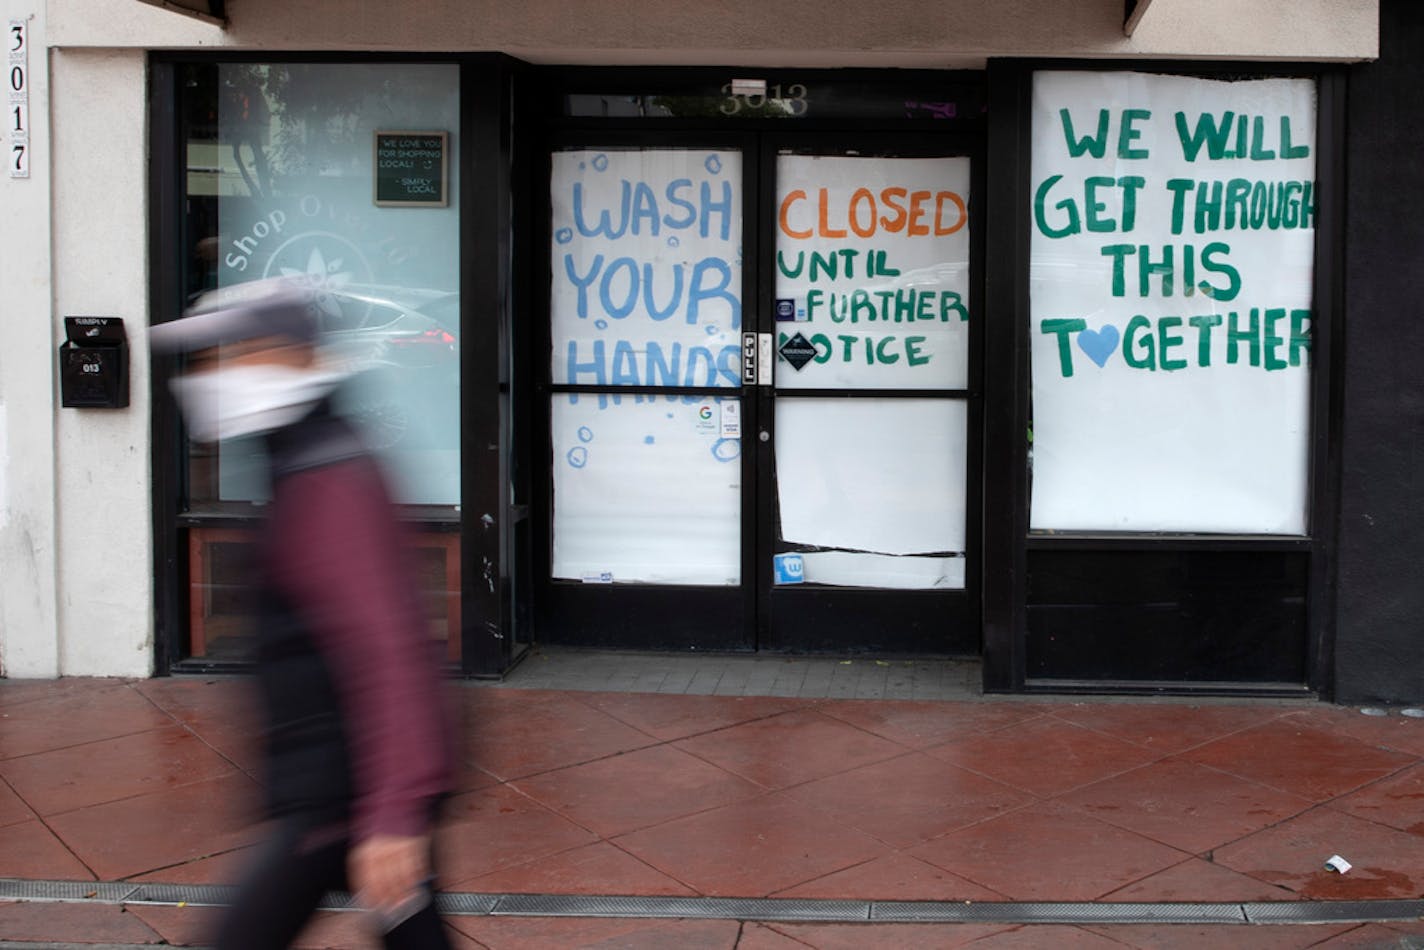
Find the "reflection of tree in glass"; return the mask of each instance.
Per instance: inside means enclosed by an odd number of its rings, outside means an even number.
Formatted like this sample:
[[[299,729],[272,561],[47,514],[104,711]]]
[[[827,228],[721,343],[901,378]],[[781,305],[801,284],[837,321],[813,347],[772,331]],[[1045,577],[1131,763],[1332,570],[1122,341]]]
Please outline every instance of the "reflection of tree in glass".
[[[242,64],[231,66],[224,70],[221,92],[220,117],[220,137],[231,146],[235,163],[250,193],[259,197],[272,192],[271,173],[264,147],[270,128],[270,113],[267,97],[263,89],[266,67]],[[251,154],[253,169],[250,173],[242,153],[244,145]]]
[[[252,196],[272,196],[279,190],[291,190],[290,180],[322,176],[343,176],[361,173],[370,159],[371,133],[378,129],[407,128],[412,104],[420,103],[424,112],[430,103],[453,99],[455,93],[446,70],[400,67],[399,77],[379,78],[380,68],[347,64],[234,64],[223,67],[223,136],[231,145],[241,175]],[[242,156],[244,145],[251,154],[251,172]]]
[[[376,84],[374,94],[368,95],[369,84],[355,80],[353,76],[334,74],[333,70],[348,70],[359,67],[304,64],[270,67],[267,89],[278,121],[274,131],[273,160],[285,177],[305,177],[324,174],[341,174],[357,161],[354,151],[358,145],[357,136],[364,115],[370,115],[366,100],[373,99],[381,112],[390,112],[389,83]]]

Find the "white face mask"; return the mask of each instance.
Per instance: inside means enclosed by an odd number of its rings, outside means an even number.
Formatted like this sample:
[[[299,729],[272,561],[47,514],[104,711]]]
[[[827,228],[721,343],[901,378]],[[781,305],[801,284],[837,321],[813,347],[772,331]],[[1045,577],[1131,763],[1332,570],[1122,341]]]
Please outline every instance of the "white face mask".
[[[278,365],[239,365],[219,368],[173,379],[170,384],[193,441],[210,442],[258,434],[290,425],[303,417],[344,378],[340,373],[322,369],[309,369]]]

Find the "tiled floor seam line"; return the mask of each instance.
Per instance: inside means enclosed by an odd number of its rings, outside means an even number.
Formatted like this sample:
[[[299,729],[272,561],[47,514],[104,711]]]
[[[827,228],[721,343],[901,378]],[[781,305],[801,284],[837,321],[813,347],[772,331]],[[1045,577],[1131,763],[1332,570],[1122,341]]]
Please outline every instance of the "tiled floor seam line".
[[[759,722],[804,709],[823,704],[825,700],[814,699],[808,700],[798,700],[805,706],[797,706],[751,717],[700,731],[688,733],[669,739],[663,739],[650,733],[636,725],[621,718],[615,713],[600,707],[594,703],[578,698],[579,702],[593,710],[608,716],[621,724],[647,735],[658,745],[666,746],[689,739],[700,737],[755,722]],[[720,698],[777,698],[798,699],[795,697],[784,697],[740,696],[738,697],[716,697]],[[613,755],[625,754],[627,753],[613,753]],[[639,748],[651,748],[651,746]],[[600,761],[596,759],[591,761]]]
[[[131,732],[124,732],[95,739],[87,739],[69,744],[57,746],[0,758],[0,766],[21,761],[28,758],[58,752],[71,750],[91,745],[95,745],[119,739],[129,738],[159,729],[170,728],[166,724],[154,727],[138,729]],[[173,724],[184,725],[175,721]],[[166,711],[158,710],[166,715]]]
[[[1414,753],[1402,752],[1399,754],[1410,755],[1413,760],[1386,774],[1380,776],[1354,788],[1342,792],[1321,803],[1328,805],[1347,797],[1355,795],[1382,782],[1398,777],[1401,773],[1411,770],[1424,763],[1424,756],[1420,756]]]
[[[246,771],[234,765],[231,771],[218,775],[184,781],[157,789],[147,789],[116,798],[91,802],[61,811],[45,814],[41,814],[27,799],[21,798],[51,833],[59,837],[59,833],[49,825],[47,819],[66,816],[95,807],[107,806],[129,801],[155,794],[189,787],[226,778],[233,774],[241,773],[247,775]]]
[[[679,736],[675,739],[668,739],[668,741],[659,743],[659,745],[674,746],[675,751],[681,752],[685,755],[690,755],[697,761],[705,763],[730,775],[734,775],[743,781],[752,783],[754,785],[767,795],[778,792],[786,792],[786,790],[798,788],[803,785],[809,785],[813,782],[818,782],[831,777],[826,775],[817,775],[799,782],[793,782],[788,785],[766,785],[749,775],[745,775],[728,765],[723,765],[723,763],[713,761],[705,756],[701,755],[691,749],[676,748],[676,743],[681,742],[685,742],[689,739],[697,738],[704,735],[713,735],[733,729],[754,722],[766,721],[764,719],[774,719],[778,716],[790,714],[790,712],[804,712],[811,707],[809,706],[805,709],[783,709],[783,711],[764,716],[760,716],[740,722],[732,722],[732,724],[721,726],[715,729],[709,729],[705,732],[698,732],[698,734]],[[867,764],[872,765],[879,763],[888,762],[892,759],[896,759],[901,757],[918,751],[892,739],[887,739],[886,736],[877,735],[862,726],[854,724],[854,722],[845,722],[840,719],[836,719],[837,724],[849,726],[854,729],[881,741],[890,743],[897,746],[901,749],[899,755],[892,755]],[[712,808],[722,808],[721,804]],[[615,755],[622,755],[622,753],[615,753]],[[611,758],[611,756],[604,756],[604,758]],[[834,719],[834,715],[828,717]],[[847,771],[853,771],[853,769],[847,769]],[[560,768],[565,768],[565,766],[560,766]]]
[[[972,824],[951,830],[916,843],[906,848],[898,848],[878,838],[884,844],[891,847],[893,853],[919,863],[930,869],[943,872],[968,883],[972,883],[990,893],[998,894],[1000,902],[1011,901],[1007,896],[962,874],[940,866],[923,858],[909,853],[913,849],[945,835],[969,828],[986,818]],[[768,895],[772,899],[794,899],[787,892],[816,884],[818,882],[880,861],[883,856],[874,856],[846,867],[832,870]]]
[[[1294,820],[1322,808],[1327,808],[1336,813],[1345,814],[1363,821],[1396,831],[1405,830],[1371,818],[1334,807],[1335,803],[1361,792],[1377,784],[1393,778],[1424,763],[1424,756],[1393,749],[1401,754],[1413,756],[1413,761],[1404,764],[1394,770],[1362,784],[1345,790],[1319,801],[1309,799],[1311,806],[1291,816],[1286,816],[1243,837],[1249,837],[1286,822]],[[1200,766],[1241,781],[1247,782],[1264,788],[1305,798],[1297,792],[1239,774],[1209,763],[1193,763]]]
[[[590,765],[615,759],[633,753],[668,745],[671,742],[643,733],[649,740],[647,744],[625,749],[616,750],[604,755],[598,755],[591,758],[568,762],[517,775],[503,776],[480,768],[502,785],[509,786],[513,783],[540,777],[569,769]],[[476,761],[475,766],[480,767]]]
[[[237,771],[246,771],[241,765],[230,756],[210,743],[191,723],[181,719],[171,711],[157,704],[155,700],[136,688],[134,691],[138,693],[155,706],[157,710],[170,718],[173,723],[183,728],[206,748],[225,761]]]
[[[547,804],[523,789],[516,786],[515,783],[534,776],[529,776],[500,782],[502,785],[539,808],[547,810],[594,836],[603,843],[615,848],[622,853],[655,872],[669,878],[695,894],[696,889],[693,885],[670,872],[657,867],[622,846],[618,839],[627,835],[657,827],[662,824],[704,814],[727,806],[728,803],[713,804],[693,812],[682,814],[645,826],[622,830],[613,835],[606,835],[582,823],[576,818],[551,805]],[[579,850],[588,845],[581,844],[547,854],[542,854],[530,860],[509,865],[500,870],[509,870],[534,864],[549,858]],[[760,791],[750,799],[765,797],[781,790],[768,788],[753,782]],[[671,741],[656,743],[660,746],[671,745]],[[605,758],[628,754],[624,751]],[[723,768],[729,775],[738,774]],[[691,753],[684,753],[704,761]],[[549,773],[536,773],[540,775]]]
[[[1214,864],[1207,851],[1201,854],[1189,855],[1175,864],[1149,872],[1144,876],[1117,886],[1100,896],[1098,901],[1108,903],[1125,903],[1114,896],[1139,885],[1155,876],[1180,869],[1194,861],[1199,860]]]
[[[947,763],[975,776],[998,784],[1030,797],[1037,803],[1049,803],[1064,792],[1055,792],[1051,794],[1045,794],[1028,789],[1005,778],[995,776],[975,768],[968,764],[957,762]],[[943,746],[934,746],[922,751],[929,754],[932,750]],[[944,743],[948,745],[954,743]]]
[[[1332,800],[1322,802],[1312,802],[1310,806],[1292,815],[1288,815],[1236,838],[1214,846],[1194,856],[1208,863],[1252,877],[1249,873],[1218,862],[1214,854],[1219,850],[1233,846],[1280,828],[1315,812],[1327,809],[1338,814],[1350,814],[1329,807]],[[1297,894],[1300,893],[1287,884],[1278,884],[1262,878],[1253,878]],[[1374,821],[1374,823],[1395,832],[1401,830]],[[1301,898],[1302,901],[1309,902],[1308,898]],[[1274,788],[1273,786],[1261,785],[1267,788]]]
[[[856,830],[889,848],[891,853],[908,856],[930,867],[948,872],[986,889],[991,890],[988,886],[965,875],[909,854],[913,850],[931,842],[1045,803],[1049,799],[1042,799],[1028,792],[1024,792],[1031,800],[1007,807],[1000,811],[980,817],[913,842],[909,845],[901,846],[883,838],[871,831],[852,825]],[[790,785],[773,788],[762,787],[762,793],[752,798],[761,798],[785,793],[795,799],[795,791],[834,776],[809,779]],[[862,864],[872,863],[884,855],[845,867],[833,869],[824,874],[789,886],[795,888],[805,886],[823,878],[843,873]],[[919,754],[914,750],[908,750],[902,754],[870,765],[882,765],[893,760]],[[702,814],[728,805],[715,805],[696,814]],[[817,813],[830,818],[830,813],[820,809],[815,809]],[[961,766],[945,763],[954,768],[962,768]],[[1009,788],[1018,787],[999,782]],[[675,821],[686,816],[680,816],[669,821]],[[611,843],[617,843],[610,839],[604,839]],[[807,809],[815,807],[808,804]]]
[[[8,790],[15,798],[23,804],[25,808],[31,812],[32,818],[39,818],[38,813],[32,808],[27,800],[22,796],[19,793],[4,775],[0,773],[0,790]],[[6,822],[6,825],[15,824],[32,819],[23,817],[10,822]]]
[[[600,842],[616,849],[626,856],[695,893],[696,889],[689,883],[680,879],[670,872],[660,869],[622,846],[617,839],[622,836],[655,827],[666,822],[657,822],[651,825],[619,832],[613,836],[607,836],[583,824],[573,817],[541,801],[522,789],[513,787],[511,782],[505,782],[505,786],[537,807],[547,810],[592,835]],[[569,854],[589,846],[589,843],[580,843],[548,853],[542,853],[525,861],[516,862],[485,873],[500,873],[527,867],[554,857]],[[701,814],[724,806],[714,805],[702,810],[667,820],[672,821]]]
[[[1184,758],[1180,761],[1212,771],[1230,778],[1276,792],[1293,795],[1306,801],[1310,802],[1311,807],[1298,812],[1297,816],[1302,815],[1324,804],[1328,801],[1350,794],[1356,790],[1351,790],[1322,801],[1317,801],[1306,796],[1298,791],[1276,785],[1251,776],[1241,774],[1210,762],[1198,762]],[[1168,759],[1179,759],[1178,755],[1174,754]]]
[[[155,697],[150,695],[140,687],[161,680],[156,679],[134,681],[128,684],[130,690],[145,700],[159,712],[166,716],[175,724],[183,728],[197,739],[207,748],[225,760],[236,769],[242,770],[241,766],[220,750],[211,745],[198,731],[193,724],[180,718],[175,712],[159,702]]]
[[[588,759],[564,763],[530,773],[504,777],[491,772],[486,772],[500,784],[507,785],[565,770],[611,760],[633,753],[664,747],[674,747],[679,743],[689,739],[712,734],[752,722],[772,718],[795,710],[786,710],[733,723],[704,731],[668,739],[663,739],[617,717],[611,713],[586,703],[590,708],[645,736],[649,740],[647,744],[615,751]],[[675,749],[745,780],[750,781],[769,791],[778,790],[762,786],[747,777],[685,749]]]
[[[97,881],[101,878],[95,868],[82,858],[48,821],[46,816],[40,816],[37,811],[36,816],[43,826],[75,861],[89,873],[93,876],[93,880]]]
[[[1392,832],[1416,833],[1403,828],[1389,824],[1372,816],[1361,814],[1338,807],[1337,803],[1372,786],[1373,782],[1318,804],[1315,808],[1329,809],[1332,813],[1349,817]],[[1408,768],[1416,767],[1420,763],[1416,763]],[[1302,812],[1297,817],[1303,816],[1307,812]],[[1307,809],[1311,811],[1316,809]]]
[[[1099,784],[1122,778],[1140,770],[1159,765],[1173,757],[1169,755],[1163,755],[1153,760],[1129,767],[1117,772],[1109,772],[1077,785],[1057,790],[1048,795],[1042,796],[1044,801],[1051,802],[1059,800]]]
[[[1257,722],[1214,735],[1198,742],[1162,753],[1151,765],[1175,757],[1183,756],[1197,749],[1259,727],[1269,722],[1283,718],[1289,714],[1283,712],[1262,722]],[[1134,747],[1151,752],[1157,751],[1150,746],[1135,739],[1117,735],[1092,725],[1082,723],[1061,714],[1054,708],[1045,714],[1068,724],[1074,725],[1110,739],[1126,743]]]
[[[19,798],[34,814],[34,818],[54,839],[77,863],[93,876],[91,883],[98,882],[99,876],[93,867],[76,853],[70,845],[49,822],[49,818],[56,817],[43,815],[24,798]]]
[[[1424,900],[1224,902],[1022,902],[904,901],[764,898],[529,894],[442,893],[437,896],[442,914],[453,916],[484,916],[742,920],[823,923],[914,923],[943,922],[1024,924],[1240,924],[1328,922],[1408,921],[1424,918]],[[236,889],[226,885],[180,885],[0,879],[0,900],[55,903],[122,904],[164,906],[224,906]],[[331,893],[321,904],[323,910],[353,911],[348,895]]]

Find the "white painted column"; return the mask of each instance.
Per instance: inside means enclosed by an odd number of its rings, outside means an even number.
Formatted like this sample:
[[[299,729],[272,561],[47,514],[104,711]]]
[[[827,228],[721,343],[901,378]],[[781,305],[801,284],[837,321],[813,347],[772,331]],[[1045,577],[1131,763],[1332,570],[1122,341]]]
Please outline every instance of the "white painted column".
[[[28,34],[28,178],[10,178],[9,169],[0,174],[0,207],[4,208],[5,226],[0,229],[0,413],[0,672],[9,677],[55,677],[60,671],[56,592],[57,546],[55,479],[55,337],[53,331],[51,268],[51,151],[48,72],[45,42],[45,3],[40,0],[0,0],[7,40],[11,39],[10,21],[22,22]],[[3,156],[11,157],[13,115],[3,138]]]
[[[121,409],[58,408],[55,443],[57,499],[60,669],[66,675],[107,676],[148,676],[154,668],[153,570],[148,327],[148,140],[145,53],[143,49],[52,49],[50,60],[54,123],[53,160],[54,335],[62,340],[64,316],[121,317],[128,337],[130,360],[129,407]]]

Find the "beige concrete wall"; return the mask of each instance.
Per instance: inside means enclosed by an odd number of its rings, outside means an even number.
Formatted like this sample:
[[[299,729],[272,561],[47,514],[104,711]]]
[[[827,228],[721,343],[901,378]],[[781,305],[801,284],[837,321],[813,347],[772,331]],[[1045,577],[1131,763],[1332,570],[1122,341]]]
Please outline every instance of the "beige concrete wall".
[[[1131,38],[1146,54],[1195,58],[1334,60],[1367,60],[1379,57],[1379,12],[1377,0],[1167,0],[1152,0]]]
[[[52,43],[61,46],[227,47],[273,49],[494,50],[542,63],[803,66],[979,67],[992,56],[1134,57],[1361,60],[1375,57],[1378,47],[1378,0],[1153,0],[1131,38],[1123,33],[1123,0],[728,0],[695,3],[660,0],[436,0],[397,4],[373,0],[230,0],[228,29],[132,0],[50,0]]]

